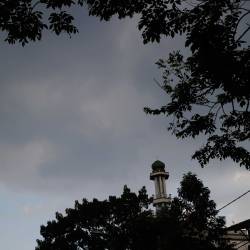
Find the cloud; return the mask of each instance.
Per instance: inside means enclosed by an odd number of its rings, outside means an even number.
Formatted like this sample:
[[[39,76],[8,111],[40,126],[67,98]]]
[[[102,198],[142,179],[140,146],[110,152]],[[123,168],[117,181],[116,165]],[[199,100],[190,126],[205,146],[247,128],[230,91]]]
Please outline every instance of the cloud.
[[[242,169],[238,169],[234,174],[233,181],[239,184],[246,183],[250,183],[250,176],[249,172],[245,171],[247,170]],[[249,187],[250,189],[250,184]]]
[[[44,213],[44,208],[41,204],[38,204],[34,205],[26,205],[22,207],[22,211],[24,214],[25,215],[29,217],[42,212],[43,211]]]
[[[166,103],[166,94],[154,83],[153,78],[161,79],[160,73],[154,64],[159,58],[166,57],[171,50],[182,47],[183,39],[170,40],[157,44],[143,45],[135,19],[113,20],[109,23],[100,22],[93,18],[83,16],[81,11],[80,34],[72,38],[45,36],[43,42],[30,45],[24,48],[2,44],[1,48],[0,117],[0,182],[6,191],[5,199],[9,200],[9,206],[13,208],[13,200],[22,200],[20,207],[23,218],[21,227],[27,225],[26,244],[34,246],[29,240],[31,235],[38,237],[39,224],[53,216],[56,209],[62,211],[67,207],[72,206],[74,200],[82,197],[103,199],[112,194],[120,194],[125,183],[135,191],[145,184],[151,195],[154,191],[153,183],[149,179],[150,168],[153,161],[157,158],[165,162],[170,175],[167,185],[168,192],[175,195],[183,174],[188,171],[197,172],[199,176],[212,191],[212,196],[220,207],[248,188],[249,178],[248,172],[229,162],[214,162],[202,170],[195,161],[191,161],[191,155],[200,144],[197,140],[177,140],[166,131],[168,120],[164,117],[156,117],[148,116],[143,113],[143,106],[157,107]],[[224,210],[230,217],[229,221],[241,219],[248,214],[248,199],[244,199],[236,206]],[[6,236],[6,246],[11,242],[16,225],[12,220],[13,224],[10,228],[11,233]],[[16,242],[24,241],[17,231]],[[33,220],[26,220],[28,215]]]
[[[57,193],[63,187],[70,190],[90,186],[104,186],[111,179],[122,185],[127,182],[132,174],[142,164],[138,157],[144,157],[141,149],[146,147],[149,153],[156,136],[158,141],[159,135],[156,129],[159,125],[143,113],[143,107],[148,104],[157,104],[161,102],[154,97],[161,92],[153,83],[154,72],[150,71],[154,62],[151,56],[157,50],[160,55],[160,46],[142,46],[140,35],[134,36],[137,31],[133,21],[127,20],[120,23],[115,22],[111,25],[115,29],[110,29],[102,23],[98,25],[107,29],[99,34],[104,36],[102,40],[95,32],[90,33],[90,38],[82,35],[76,39],[68,40],[61,39],[59,47],[57,38],[49,40],[49,44],[44,43],[24,48],[25,53],[17,48],[6,50],[12,58],[18,58],[10,62],[11,68],[3,65],[0,105],[0,114],[3,121],[0,125],[0,142],[5,151],[19,151],[38,140],[49,142],[53,147],[53,158],[49,157],[50,151],[45,151],[43,156],[46,160],[32,168],[37,170],[29,172],[27,168],[20,166],[26,174],[23,181],[12,175],[12,181],[5,184],[11,187],[27,187],[31,190],[37,190],[46,192],[50,189]],[[14,163],[11,171],[14,173],[18,165]],[[97,24],[90,24],[89,30],[96,28]],[[15,74],[10,74],[9,69],[15,70]],[[161,128],[165,131],[165,124]],[[34,151],[31,155],[37,156]],[[22,60],[25,54],[26,60]]]
[[[23,185],[25,186],[29,183],[33,183],[33,186],[39,179],[39,169],[45,164],[52,160],[54,156],[55,150],[52,144],[47,141],[43,140],[36,140],[26,144],[14,144],[12,145],[0,144],[0,162],[1,170],[0,181],[6,185],[10,186],[11,185],[16,186]]]

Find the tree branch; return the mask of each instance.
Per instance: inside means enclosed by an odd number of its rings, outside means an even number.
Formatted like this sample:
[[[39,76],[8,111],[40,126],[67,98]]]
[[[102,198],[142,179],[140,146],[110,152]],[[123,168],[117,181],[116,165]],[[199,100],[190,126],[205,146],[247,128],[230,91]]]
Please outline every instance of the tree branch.
[[[224,114],[225,115],[227,115],[225,111],[222,103],[221,102],[221,107]]]
[[[208,113],[212,113],[211,112],[216,105],[220,103],[219,102],[215,102],[211,107]]]
[[[231,102],[232,104],[233,114],[235,111],[234,102],[232,98]]]
[[[214,121],[215,122],[216,122],[218,114],[222,107],[219,106],[215,114]]]
[[[239,25],[243,18],[249,14],[250,14],[250,10],[243,8],[241,8],[247,11],[246,13],[245,13],[241,16],[236,24],[235,28],[234,37],[236,35],[237,29]]]
[[[160,84],[160,82],[154,78],[153,81],[154,79],[154,81],[157,85],[159,87],[163,90],[165,91],[164,86]]]
[[[249,100],[248,98],[247,107],[246,105],[246,110],[244,111],[248,111],[249,105]]]
[[[42,2],[38,1],[35,3],[34,4],[32,7],[32,9],[36,9],[34,8]]]
[[[250,29],[250,25],[240,36],[236,41],[237,42],[241,40]]]

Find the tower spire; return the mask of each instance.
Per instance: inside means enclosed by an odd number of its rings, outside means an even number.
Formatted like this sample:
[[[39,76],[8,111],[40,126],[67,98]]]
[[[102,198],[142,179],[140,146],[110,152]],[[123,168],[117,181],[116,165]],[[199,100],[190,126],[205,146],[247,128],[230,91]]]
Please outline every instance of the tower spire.
[[[156,207],[156,211],[159,211],[164,205],[170,201],[170,197],[167,196],[165,180],[169,178],[169,173],[165,171],[165,164],[162,162],[158,160],[156,160],[152,165],[152,171],[150,174],[150,180],[153,180],[155,185],[155,197],[154,195],[153,205]]]

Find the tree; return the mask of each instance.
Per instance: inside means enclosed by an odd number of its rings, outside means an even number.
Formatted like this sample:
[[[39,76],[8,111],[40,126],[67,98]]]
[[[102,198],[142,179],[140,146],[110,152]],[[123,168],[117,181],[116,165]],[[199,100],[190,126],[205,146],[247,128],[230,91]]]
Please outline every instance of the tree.
[[[210,160],[216,158],[223,159],[230,158],[236,162],[250,170],[250,154],[246,146],[250,139],[250,113],[249,109],[250,93],[250,51],[249,46],[242,46],[245,44],[244,37],[250,28],[249,26],[244,30],[239,29],[241,22],[250,12],[250,10],[243,8],[243,1],[231,1],[205,1],[201,2],[192,9],[180,15],[184,20],[186,14],[187,24],[180,28],[178,32],[184,32],[187,28],[186,46],[190,47],[192,54],[186,58],[179,52],[171,53],[167,60],[160,60],[156,63],[163,71],[163,81],[162,88],[170,97],[170,102],[159,109],[144,108],[146,112],[152,114],[163,114],[174,117],[168,128],[175,134],[177,138],[196,137],[202,134],[207,136],[207,141],[204,146],[194,153],[193,158],[198,160],[201,166],[205,166]]]
[[[73,16],[63,9],[70,9],[73,5],[78,5],[82,6],[84,0],[40,0],[36,1],[32,0],[0,0],[0,29],[6,36],[5,41],[11,44],[18,42],[24,45],[31,41],[36,41],[41,39],[43,31],[47,29],[58,35],[63,32],[70,34],[68,35],[73,34],[77,32],[77,28],[74,26],[73,21],[74,20]]]
[[[59,213],[56,213],[56,220],[48,222],[47,226],[41,226],[41,234],[45,240],[38,240],[38,245],[37,250],[62,249],[64,250],[69,249],[99,249],[97,250],[106,249],[133,249],[138,241],[144,238],[139,237],[141,229],[145,232],[144,228],[140,228],[135,235],[134,232],[138,222],[141,227],[142,225],[141,221],[147,224],[147,220],[152,219],[152,211],[147,208],[150,202],[145,188],[142,188],[137,196],[134,192],[133,194],[125,185],[122,195],[119,197],[111,196],[108,200],[100,201],[94,198],[92,202],[89,202],[84,198],[81,204],[76,200],[74,209],[66,209],[66,217]],[[147,242],[151,246],[149,238]]]
[[[11,43],[18,41],[24,44],[30,41],[41,39],[42,31],[48,29],[57,34],[65,31],[70,34],[78,31],[72,23],[73,17],[61,9],[65,7],[69,8],[74,5],[84,6],[88,9],[89,15],[96,16],[103,20],[107,21],[114,16],[120,18],[131,17],[135,15],[139,16],[138,28],[142,31],[143,43],[160,42],[162,37],[173,37],[181,34],[185,39],[185,46],[191,51],[191,55],[184,57],[179,50],[170,54],[167,60],[160,59],[157,64],[163,71],[163,80],[161,87],[170,98],[166,105],[156,109],[145,107],[145,112],[149,114],[158,115],[162,114],[174,118],[167,128],[178,138],[196,137],[202,134],[206,139],[203,146],[193,154],[192,158],[197,159],[202,167],[208,164],[211,159],[217,158],[221,160],[229,158],[250,170],[250,153],[247,148],[250,138],[250,113],[249,109],[250,95],[250,52],[249,41],[245,38],[250,29],[250,25],[246,21],[250,14],[249,1],[245,0],[125,0],[118,1],[114,0],[65,0],[61,1],[55,0],[40,0],[32,5],[33,1],[29,0],[16,1],[12,0],[0,1],[0,10],[3,14],[0,18],[0,28],[7,33],[7,41]],[[43,18],[43,9],[36,10],[39,6],[51,11],[47,23]]]
[[[250,30],[250,24],[245,22],[250,13],[249,2],[245,0],[162,0],[112,1],[86,0],[90,14],[108,21],[112,16],[117,14],[120,19],[137,13],[140,17],[138,26],[142,33],[144,43],[153,42],[159,42],[163,36],[173,37],[178,34],[185,36],[185,46],[191,50],[191,55],[185,58],[179,50],[170,54],[167,60],[160,59],[157,64],[163,71],[163,79],[162,88],[171,99],[167,104],[157,109],[145,108],[146,113],[157,115],[163,114],[174,118],[168,128],[177,138],[195,137],[202,135],[206,137],[206,142],[192,157],[198,160],[202,167],[208,164],[210,160],[216,158],[223,159],[230,158],[250,170],[250,154],[246,146],[250,139],[250,113],[249,109],[250,95],[250,50],[249,43],[246,39],[246,35]]]
[[[140,190],[138,195],[132,192],[125,186],[121,197],[110,196],[108,200],[100,201],[96,199],[89,203],[85,198],[80,204],[77,200],[73,209],[66,209],[66,216],[56,212],[56,220],[51,221],[45,226],[41,226],[41,230],[42,240],[37,240],[38,245],[35,250],[51,249],[56,250],[78,249],[101,250],[107,249],[118,250],[128,249],[139,250],[143,249],[148,250],[163,250],[168,249],[172,250],[189,249],[187,250],[232,249],[222,238],[225,221],[223,217],[218,217],[215,203],[209,197],[210,192],[195,175],[189,173],[184,176],[178,191],[178,196],[173,199],[170,204],[163,208],[156,217],[151,209],[152,199],[148,197],[145,187]]]

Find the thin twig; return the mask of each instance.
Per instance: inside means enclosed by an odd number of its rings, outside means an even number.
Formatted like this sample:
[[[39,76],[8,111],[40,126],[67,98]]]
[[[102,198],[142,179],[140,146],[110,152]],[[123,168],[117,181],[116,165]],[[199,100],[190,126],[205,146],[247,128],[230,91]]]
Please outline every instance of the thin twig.
[[[208,113],[210,113],[217,104],[219,104],[219,102],[215,102],[211,107]]]
[[[32,9],[36,9],[34,8],[42,2],[38,1],[32,6]]]
[[[159,82],[159,80],[158,82],[155,78],[153,79],[154,81],[157,85],[159,87],[164,90],[163,84],[162,86]]]
[[[242,15],[239,19],[235,27],[234,37],[236,34],[239,23],[242,21],[243,18],[249,14],[250,14],[250,10],[248,10],[244,8],[244,10],[248,11]]]
[[[249,100],[248,98],[247,106],[245,111],[247,112],[249,107]]]
[[[233,110],[233,114],[235,111],[234,103],[233,99],[231,101]]]
[[[217,119],[218,114],[221,109],[221,107],[219,107],[216,112],[215,114],[214,121],[214,123]]]
[[[222,103],[221,102],[221,107],[224,114],[225,115],[227,115],[224,109],[224,107]]]
[[[250,25],[240,36],[236,41],[237,42],[241,40],[250,29]]]

